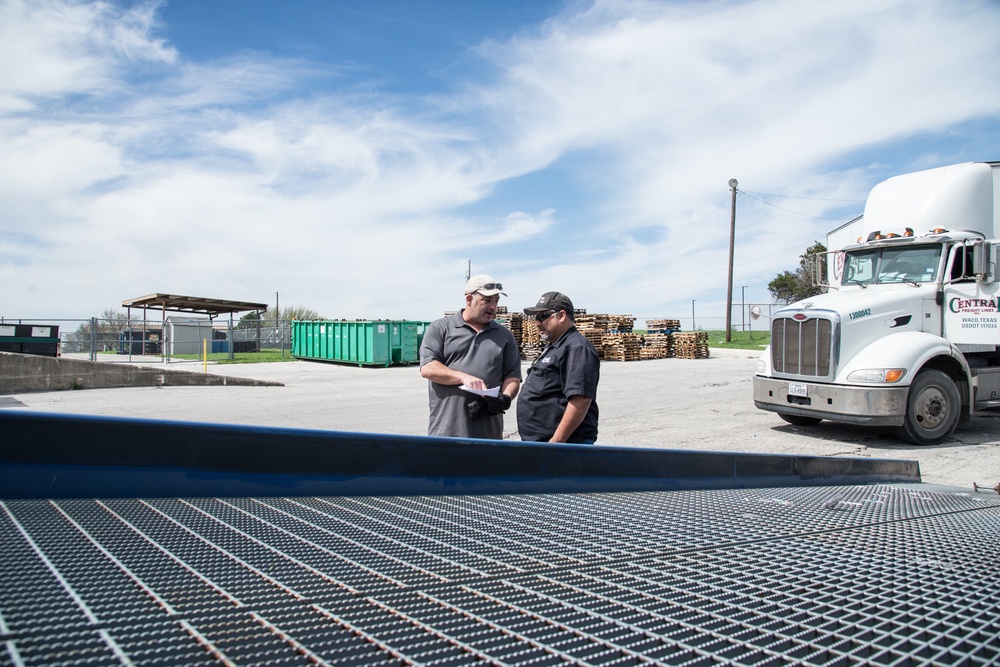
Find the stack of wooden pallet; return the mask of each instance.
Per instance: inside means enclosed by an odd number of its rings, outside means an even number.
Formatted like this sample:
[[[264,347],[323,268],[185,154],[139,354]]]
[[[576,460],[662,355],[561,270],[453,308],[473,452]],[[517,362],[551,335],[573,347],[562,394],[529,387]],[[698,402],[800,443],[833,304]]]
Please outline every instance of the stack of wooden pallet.
[[[675,347],[675,356],[678,358],[688,359],[709,358],[708,336],[707,332],[678,332],[671,335],[673,336]]]
[[[641,339],[642,346],[641,351],[641,359],[658,359],[674,357],[674,342],[672,334],[662,333],[646,333]]]
[[[603,336],[603,357],[605,360],[620,361],[639,361],[641,358],[639,336],[633,333],[608,333]]]
[[[604,330],[595,328],[586,328],[578,330],[583,335],[592,343],[599,353],[601,352],[603,344],[603,338],[606,333]]]
[[[520,344],[521,356],[522,360],[534,361],[545,347],[540,338],[538,329],[533,318],[529,317],[523,316],[522,321]]]
[[[611,321],[609,316],[605,314],[587,314],[579,309],[575,311],[575,325],[579,330],[588,329],[598,329],[602,331],[608,331],[610,327]]]
[[[524,325],[524,316],[520,313],[509,313],[511,314],[498,315],[496,319],[497,322],[511,331],[519,348],[521,347],[523,339]]]
[[[576,309],[574,313],[576,327],[595,347],[602,359],[618,361],[634,361],[675,357],[686,358],[705,358],[709,357],[707,332],[686,333],[680,332],[680,319],[654,319],[646,320],[647,333],[642,336],[634,333],[635,317],[631,315],[589,314],[584,309]],[[520,346],[522,359],[534,361],[545,347],[538,335],[538,328],[531,317],[512,314],[507,318]]]
[[[636,318],[630,315],[608,315],[607,317],[609,322],[608,329],[610,333],[633,333],[634,323]]]
[[[673,333],[680,330],[680,320],[672,319],[647,319],[645,322],[647,333]]]
[[[640,360],[667,359],[669,354],[665,348],[645,347],[641,347],[639,351],[640,353]]]

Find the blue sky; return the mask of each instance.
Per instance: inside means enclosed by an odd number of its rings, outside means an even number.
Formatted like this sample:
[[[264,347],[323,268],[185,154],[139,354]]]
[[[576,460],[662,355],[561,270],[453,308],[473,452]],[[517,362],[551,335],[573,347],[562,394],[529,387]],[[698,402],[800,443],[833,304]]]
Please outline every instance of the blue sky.
[[[235,0],[144,2],[0,1],[0,276],[0,316],[7,318],[89,318],[128,299],[157,292],[272,303],[310,308],[329,318],[433,319],[459,307],[467,266],[503,281],[513,310],[531,305],[543,291],[561,290],[590,312],[690,320],[693,300],[700,327],[724,324],[730,216],[729,178],[738,178],[734,300],[768,303],[767,283],[780,271],[795,268],[802,250],[860,212],[870,187],[895,174],[967,161],[1000,159],[1000,4],[993,1],[844,0],[840,3],[610,0],[550,2],[347,2]]]

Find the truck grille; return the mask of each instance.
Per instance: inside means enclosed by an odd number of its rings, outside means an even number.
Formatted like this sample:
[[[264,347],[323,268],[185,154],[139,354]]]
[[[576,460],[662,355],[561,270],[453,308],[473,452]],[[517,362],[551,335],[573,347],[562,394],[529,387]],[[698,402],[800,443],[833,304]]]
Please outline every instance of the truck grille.
[[[773,371],[778,374],[824,379],[830,379],[832,372],[834,324],[830,319],[811,317],[800,321],[790,317],[777,317],[772,320],[771,331],[771,359]]]

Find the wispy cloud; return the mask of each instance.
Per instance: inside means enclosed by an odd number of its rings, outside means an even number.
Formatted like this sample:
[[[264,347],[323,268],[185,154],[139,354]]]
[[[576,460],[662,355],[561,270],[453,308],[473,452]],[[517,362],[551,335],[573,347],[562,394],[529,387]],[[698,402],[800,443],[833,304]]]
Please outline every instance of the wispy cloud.
[[[176,61],[176,51],[151,35],[155,25],[155,4],[140,4],[127,8],[106,2],[61,2],[53,0],[5,0],[0,6],[0,57],[6,65],[0,72],[0,90],[13,109],[31,108],[39,98],[63,98],[68,95],[100,93],[120,86],[130,67],[154,64],[170,65]]]
[[[835,199],[861,199],[874,182],[892,173],[968,159],[989,159],[968,128],[982,122],[996,136],[1000,114],[999,7],[988,1],[937,2],[873,0],[820,4],[793,2],[650,2],[630,0],[567,4],[561,12],[506,39],[482,42],[469,53],[480,61],[444,95],[388,94],[376,82],[340,84],[344,64],[237,50],[216,61],[194,61],[163,37],[159,3],[0,1],[0,123],[0,279],[4,315],[88,317],[133,296],[158,290],[261,301],[280,289],[283,302],[311,308],[331,317],[434,317],[457,306],[467,261],[504,281],[516,309],[552,288],[588,296],[589,309],[670,317],[695,298],[723,312],[729,217],[728,178],[737,177],[746,190],[809,197],[784,210],[741,196],[736,276],[762,299],[769,279],[835,224],[823,218],[847,213],[851,206]]]

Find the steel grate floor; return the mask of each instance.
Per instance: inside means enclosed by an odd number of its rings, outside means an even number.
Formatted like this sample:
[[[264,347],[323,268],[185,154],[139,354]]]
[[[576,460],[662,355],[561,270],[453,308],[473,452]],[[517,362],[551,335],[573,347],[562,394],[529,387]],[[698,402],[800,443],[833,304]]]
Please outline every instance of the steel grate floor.
[[[236,664],[441,665],[495,664],[684,665],[901,665],[934,664],[993,665],[1000,663],[1000,500],[995,496],[931,492],[912,485],[609,494],[393,497],[132,499],[0,502],[0,665]]]

